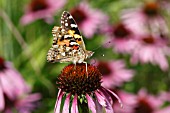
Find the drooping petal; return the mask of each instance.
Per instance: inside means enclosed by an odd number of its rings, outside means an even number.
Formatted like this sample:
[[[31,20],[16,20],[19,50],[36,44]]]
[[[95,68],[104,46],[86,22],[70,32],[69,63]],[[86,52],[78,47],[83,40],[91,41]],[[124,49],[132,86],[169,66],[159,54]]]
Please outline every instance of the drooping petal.
[[[94,100],[96,108],[96,113],[103,113],[103,108],[100,104],[97,99],[95,100]]]
[[[63,109],[62,112],[65,113],[69,113],[69,105],[71,94],[72,93],[68,94],[64,103]]]
[[[113,100],[111,96],[110,96],[106,90],[103,90],[102,88],[100,89],[105,96],[108,101],[112,104],[113,104]]]
[[[105,109],[106,113],[113,113],[114,112],[112,106],[112,105],[105,95],[103,94],[102,90],[99,89],[98,91],[106,100],[106,105]]]
[[[106,90],[112,94],[114,96],[115,96],[120,104],[121,107],[123,107],[122,101],[121,100],[115,93],[108,89],[106,89]],[[106,88],[102,88],[104,91],[105,89]]]
[[[71,112],[72,113],[78,113],[77,98],[78,97],[77,94],[75,94],[72,105]]]
[[[3,92],[0,84],[0,111],[2,111],[4,109],[5,105]],[[1,81],[1,80],[0,79],[0,81]]]
[[[86,93],[86,98],[88,102],[88,106],[92,112],[92,113],[96,113],[95,103],[94,102],[92,98]]]
[[[54,113],[60,113],[60,106],[62,99],[62,98],[64,94],[65,93],[61,91],[61,88],[58,93],[57,100],[55,106]]]
[[[101,97],[101,93],[100,95],[96,90],[95,93],[95,94],[99,103],[103,106],[106,107],[106,101],[104,97],[102,95]]]

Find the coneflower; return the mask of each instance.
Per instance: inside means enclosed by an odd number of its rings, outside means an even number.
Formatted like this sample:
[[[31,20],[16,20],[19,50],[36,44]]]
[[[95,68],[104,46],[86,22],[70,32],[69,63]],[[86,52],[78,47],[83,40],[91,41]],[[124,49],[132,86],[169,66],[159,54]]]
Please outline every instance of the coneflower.
[[[87,70],[86,72],[86,67],[84,63],[80,64],[75,64],[77,65],[71,64],[69,65],[64,68],[61,73],[58,77],[57,83],[59,90],[56,103],[54,112],[57,113],[61,113],[59,112],[66,113],[80,113],[78,112],[86,113],[90,113],[90,111],[93,113],[113,113],[113,109],[112,106],[113,102],[111,96],[115,96],[118,100],[122,107],[122,105],[121,101],[119,98],[115,93],[101,86],[101,81],[102,75],[96,67],[88,64]],[[60,103],[64,102],[64,104]]]

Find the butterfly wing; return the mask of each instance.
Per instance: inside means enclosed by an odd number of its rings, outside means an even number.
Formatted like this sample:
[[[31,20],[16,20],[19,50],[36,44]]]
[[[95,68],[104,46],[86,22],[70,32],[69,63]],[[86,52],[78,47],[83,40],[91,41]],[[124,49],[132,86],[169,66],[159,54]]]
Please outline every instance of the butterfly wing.
[[[79,32],[78,27],[76,23],[73,18],[69,12],[64,11],[61,17],[61,27],[57,27],[55,26],[52,31],[53,37],[54,37],[53,42],[52,48],[48,51],[47,57],[47,61],[52,62],[68,62],[76,60],[73,58],[78,56],[79,55],[80,55],[79,57],[82,57],[82,60],[85,58],[83,58],[86,50],[85,47],[82,37]]]
[[[66,11],[64,11],[61,17],[61,22],[62,28],[66,30],[69,34],[70,35],[73,37],[83,50],[87,50],[85,49],[85,45],[82,37],[79,31],[78,26],[70,13]]]
[[[55,26],[52,31],[53,36],[54,38],[53,37],[53,42],[52,46],[48,52],[47,57],[47,61],[52,62],[69,62],[73,60],[73,57],[75,53],[75,51],[78,51],[79,45],[74,38],[70,35],[69,35],[67,31],[61,27],[57,27]]]

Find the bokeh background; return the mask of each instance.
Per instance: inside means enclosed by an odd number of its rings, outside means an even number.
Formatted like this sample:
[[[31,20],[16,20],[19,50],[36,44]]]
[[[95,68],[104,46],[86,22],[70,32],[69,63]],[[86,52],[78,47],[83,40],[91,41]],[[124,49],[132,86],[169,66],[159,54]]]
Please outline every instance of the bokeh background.
[[[58,90],[56,84],[57,77],[61,71],[69,63],[51,63],[47,62],[46,57],[48,51],[52,44],[53,37],[51,31],[54,26],[60,26],[60,18],[63,11],[69,11],[75,19],[78,25],[87,49],[96,52],[87,62],[93,65],[96,65],[105,77],[102,85],[115,91],[121,98],[124,104],[124,109],[120,108],[115,101],[113,106],[116,113],[170,113],[170,91],[170,78],[169,61],[170,49],[169,40],[170,34],[169,30],[170,26],[170,0],[100,0],[96,1],[92,0],[85,0],[83,1],[75,0],[13,0],[0,0],[0,57],[13,64],[14,68],[20,73],[26,83],[31,89],[30,93],[37,93],[41,94],[41,98],[38,103],[32,105],[39,106],[31,112],[36,113],[53,113],[53,112]],[[16,106],[7,107],[17,113]],[[0,65],[3,65],[2,59]],[[17,81],[17,78],[12,78]],[[7,101],[4,105],[7,106]]]

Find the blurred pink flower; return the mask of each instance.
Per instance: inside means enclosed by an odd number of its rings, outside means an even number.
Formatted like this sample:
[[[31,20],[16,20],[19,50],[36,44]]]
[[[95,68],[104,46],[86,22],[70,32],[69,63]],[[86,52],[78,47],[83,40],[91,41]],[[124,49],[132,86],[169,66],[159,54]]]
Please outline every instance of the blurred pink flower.
[[[102,74],[102,86],[107,88],[111,88],[115,87],[120,86],[124,83],[122,82],[126,82],[131,80],[134,74],[134,71],[129,69],[127,69],[126,70],[124,61],[120,60],[116,60],[118,61],[111,61],[105,62],[107,61],[103,62],[105,61],[96,61],[95,66],[97,66],[97,67]]]
[[[107,23],[108,17],[101,12],[101,11],[90,8],[89,4],[85,2],[80,3],[77,7],[73,8],[70,12],[71,12],[71,14],[75,20],[83,34],[87,38],[92,38],[92,37],[100,27],[102,25],[106,23]]]
[[[48,22],[51,23],[52,20],[53,22],[53,20],[52,16],[57,12],[55,11],[62,9],[60,8],[64,8],[63,7],[66,2],[66,0],[31,0],[31,3],[28,5],[24,15],[23,15],[21,19],[21,23],[24,25],[28,24],[38,19],[44,19]]]
[[[134,110],[134,113],[169,113],[170,109],[170,107],[169,106],[165,107],[163,107],[164,105],[165,100],[163,100],[160,98],[158,97],[160,96],[154,96],[149,94],[143,89],[141,90],[140,90],[137,96],[137,99],[138,103]]]
[[[142,89],[138,92],[138,94],[134,95],[136,94],[132,94],[122,91],[116,91],[117,94],[121,99],[124,106],[123,109],[119,107],[117,102],[113,104],[113,108],[115,111],[115,113],[169,113],[170,107],[166,106],[168,107],[161,107],[163,106],[165,101],[159,98],[159,96],[155,96],[147,93],[146,90]]]
[[[135,64],[140,61],[142,63],[152,63],[154,65],[159,65],[160,68],[165,71],[167,70],[169,66],[166,56],[169,55],[170,55],[170,48],[168,47],[167,40],[161,38],[161,37],[149,35],[144,35],[146,36],[141,36],[139,40],[138,38],[138,43],[136,47],[134,49],[132,54],[131,61],[134,65]]]
[[[111,98],[112,96],[118,99],[119,103],[122,105],[121,101],[117,95],[113,92],[112,91],[101,86],[101,74],[97,69],[95,66],[88,65],[87,70],[86,72],[86,65],[82,63],[83,64],[76,64],[76,68],[74,64],[71,64],[67,66],[63,69],[61,74],[58,77],[57,85],[58,85],[59,90],[55,107],[54,113],[60,113],[62,109],[62,113],[69,113],[70,104],[71,106],[71,113],[79,113],[78,106],[81,106],[77,104],[85,105],[81,108],[82,111],[84,106],[85,107],[87,111],[87,109],[91,110],[92,113],[113,113],[113,109],[112,106],[113,102]],[[66,95],[66,99],[65,99],[63,108],[61,108],[61,103],[63,99]],[[87,100],[84,104],[84,99]],[[73,97],[73,100],[70,98]],[[72,100],[72,104],[69,103],[71,103]]]
[[[131,53],[133,48],[135,48],[136,44],[136,39],[135,41],[136,36],[135,35],[131,29],[128,29],[124,23],[122,22],[118,24],[113,26],[107,26],[109,27],[105,29],[104,32],[105,34],[106,32],[106,37],[108,37],[105,42],[107,43],[110,42],[110,44],[108,44],[104,47],[111,47],[113,46],[115,51],[121,53]]]
[[[35,109],[37,107],[38,103],[39,99],[40,101],[41,95],[37,93],[34,94],[25,94],[18,96],[13,100],[11,100],[6,98],[5,101],[6,99],[5,109],[1,112],[6,113],[13,113],[13,111],[17,110],[17,113],[31,113],[31,111]]]
[[[132,30],[132,31],[138,35],[142,35],[150,33],[153,35],[166,35],[168,32],[168,28],[166,23],[162,15],[159,4],[155,2],[148,2],[143,5],[143,7],[138,8],[134,9],[130,9],[123,12],[122,17],[123,21],[128,28]]]
[[[4,110],[5,104],[5,99],[4,101],[5,95],[10,99],[12,100],[16,98],[15,97],[20,95],[26,92],[29,92],[30,90],[22,77],[12,66],[9,62],[5,62],[3,58],[0,57],[0,101],[1,99],[0,104],[0,112],[3,108]]]
[[[37,94],[29,94],[31,90],[25,82],[21,75],[15,70],[9,62],[5,62],[3,58],[0,57],[0,113],[1,111],[4,113],[12,113],[14,109],[18,111],[18,113],[30,113],[31,110],[37,106],[33,104],[36,102],[40,99],[40,94],[36,93]]]
[[[121,99],[123,104],[123,108],[120,108],[119,104],[116,102],[113,104],[113,108],[115,111],[115,113],[134,113],[134,109],[137,104],[137,96],[133,94],[123,91],[117,90],[116,93]]]
[[[159,99],[155,96],[151,95],[146,92],[146,90],[142,89],[138,92],[136,99],[137,97],[137,103],[135,107],[134,108],[134,112],[131,113],[155,113],[161,109],[159,108],[163,105],[163,101]]]

